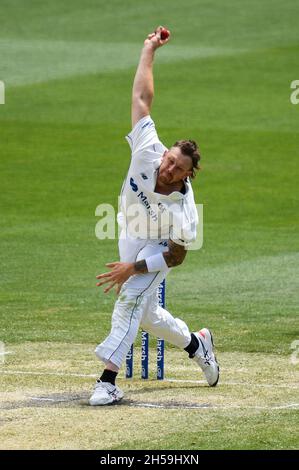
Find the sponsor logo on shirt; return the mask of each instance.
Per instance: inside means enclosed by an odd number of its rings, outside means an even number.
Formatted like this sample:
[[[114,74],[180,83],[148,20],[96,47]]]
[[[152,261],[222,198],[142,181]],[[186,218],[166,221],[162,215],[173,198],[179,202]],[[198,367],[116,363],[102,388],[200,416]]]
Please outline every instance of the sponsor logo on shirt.
[[[137,196],[141,201],[142,203],[146,208],[150,217],[156,222],[158,221],[158,217],[155,211],[152,209],[147,197],[143,192],[142,190]],[[138,191],[138,186],[135,182],[133,178],[131,176],[130,181],[130,185],[133,191],[136,192]]]
[[[135,183],[133,178],[131,176],[130,180],[130,184],[133,191],[136,192],[138,191],[138,187],[136,183]]]
[[[146,208],[148,211],[148,213],[150,216],[154,221],[158,221],[158,217],[154,210],[152,209],[150,204],[146,195],[141,191],[137,196],[137,197],[141,199],[142,203]]]
[[[159,210],[163,213],[164,212],[167,210],[165,206],[160,202],[159,201],[158,206]]]
[[[147,122],[141,127],[142,129],[149,125],[153,125],[153,122],[149,121]]]
[[[139,186],[136,182],[133,177],[129,177],[129,182],[131,190],[136,193],[137,202],[132,202],[128,205],[122,202],[127,223],[133,225],[133,231],[137,233],[135,227],[138,227],[139,232],[151,234],[147,236],[154,239],[159,238],[167,238],[165,235],[167,228],[171,229],[172,239],[182,243],[188,247],[192,244],[192,249],[200,249],[203,241],[202,228],[202,224],[200,225],[201,229],[200,237],[196,241],[196,228],[198,221],[202,219],[202,205],[190,204],[190,210],[186,210],[186,208],[180,204],[174,203],[168,206],[160,201],[156,203],[151,202],[150,196],[145,189],[141,190]],[[197,211],[199,206],[201,208],[201,212]],[[145,221],[145,212],[147,216]],[[197,213],[195,213],[194,208],[196,209]],[[139,237],[140,233],[135,236]],[[152,221],[155,224],[151,225]],[[140,222],[138,219],[140,216]]]

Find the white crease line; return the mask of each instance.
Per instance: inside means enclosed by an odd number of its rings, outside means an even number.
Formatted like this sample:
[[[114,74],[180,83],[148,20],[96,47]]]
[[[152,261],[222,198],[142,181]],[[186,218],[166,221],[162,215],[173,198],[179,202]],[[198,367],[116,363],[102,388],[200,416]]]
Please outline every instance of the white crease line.
[[[295,408],[295,409],[299,408],[299,403],[294,403],[296,404],[288,404],[273,406],[266,406],[246,405],[235,405],[227,406],[215,405],[214,408],[221,409],[235,409],[233,408],[240,409],[252,409],[271,410],[275,410],[291,408]]]
[[[23,375],[44,376],[60,376],[64,377],[71,376],[75,377],[92,378],[97,378],[99,374],[87,374],[71,373],[67,373],[41,372],[21,371],[1,371],[0,369],[0,374],[11,375]]]
[[[164,404],[142,403],[131,403],[131,406],[142,407],[146,408],[173,409],[201,409],[199,410],[206,409],[210,410],[221,409],[227,410],[230,409],[245,409],[268,410],[273,410],[286,409],[290,408],[299,409],[299,403],[281,405],[277,406],[266,406],[244,405],[233,405],[225,406],[219,405],[205,404],[201,405],[179,406],[168,404],[162,405]]]
[[[9,354],[14,354],[14,352],[12,351],[4,351],[6,352],[2,352],[1,351],[0,356],[3,356]]]
[[[22,375],[43,376],[72,377],[93,378],[98,378],[98,374],[87,374],[56,372],[43,372],[21,371],[1,371],[0,369],[0,374],[11,375]],[[272,388],[298,388],[299,386],[298,384],[264,384],[241,382],[225,382],[219,381],[219,385],[231,385],[251,387]],[[201,380],[177,379],[167,378],[161,382],[182,383],[205,384],[207,381]],[[120,379],[125,380],[121,376]]]
[[[189,405],[183,406],[185,405],[180,406],[168,404],[161,404],[141,403],[131,403],[130,405],[134,407],[134,406],[139,407],[151,408],[168,409],[195,409],[210,408],[214,408],[212,407],[214,406],[205,404],[201,405]]]
[[[207,382],[203,380],[199,380],[179,379],[167,379],[167,378],[163,380],[166,382],[183,383],[187,383],[202,384],[206,384]]]
[[[32,400],[43,401],[49,401],[53,402],[57,401],[57,400],[49,398],[37,397],[30,397],[28,398]]]
[[[274,409],[282,409],[291,408],[295,408],[299,407],[299,404],[297,403],[291,403],[293,404],[282,405],[274,407]]]
[[[267,410],[294,409],[299,409],[299,403],[295,403],[279,405],[269,406],[245,405],[215,405],[208,403],[190,405],[182,406],[174,404],[166,403],[136,403],[134,402],[129,405],[133,407],[138,407],[160,409],[225,409],[246,409]],[[29,397],[29,399],[37,401],[46,401],[59,403],[68,401],[70,400],[65,399],[65,400],[49,398],[39,397]]]

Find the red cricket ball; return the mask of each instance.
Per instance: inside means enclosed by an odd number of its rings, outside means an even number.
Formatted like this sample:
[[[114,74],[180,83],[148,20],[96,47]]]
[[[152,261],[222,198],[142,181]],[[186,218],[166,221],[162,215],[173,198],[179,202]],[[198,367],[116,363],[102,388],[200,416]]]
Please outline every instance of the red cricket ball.
[[[163,40],[167,39],[170,35],[169,29],[168,31],[166,28],[163,28],[160,33],[161,40]]]

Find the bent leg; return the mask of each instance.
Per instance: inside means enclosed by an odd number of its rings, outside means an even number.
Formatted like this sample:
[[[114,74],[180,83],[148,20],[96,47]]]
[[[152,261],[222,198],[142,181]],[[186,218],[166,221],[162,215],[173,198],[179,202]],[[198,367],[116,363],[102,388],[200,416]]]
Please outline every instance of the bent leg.
[[[150,334],[165,340],[182,349],[186,348],[189,344],[191,340],[191,334],[189,329],[185,322],[178,318],[174,318],[170,312],[158,305],[157,291],[148,298],[148,300],[141,321],[141,327]]]

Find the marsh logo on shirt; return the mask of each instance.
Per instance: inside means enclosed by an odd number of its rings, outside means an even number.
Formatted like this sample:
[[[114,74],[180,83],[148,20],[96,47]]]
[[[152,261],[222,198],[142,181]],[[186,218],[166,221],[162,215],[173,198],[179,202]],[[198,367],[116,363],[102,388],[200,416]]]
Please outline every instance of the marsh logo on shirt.
[[[158,218],[156,212],[152,209],[147,197],[141,190],[137,196],[141,201],[147,210],[150,217],[156,222],[158,221]],[[130,181],[130,185],[133,191],[136,192],[138,191],[138,186],[135,182],[133,178],[131,176]]]
[[[137,196],[138,197],[141,199],[142,203],[145,207],[147,210],[150,217],[156,222],[158,222],[158,217],[155,211],[151,206],[146,195],[145,195],[142,190]]]

